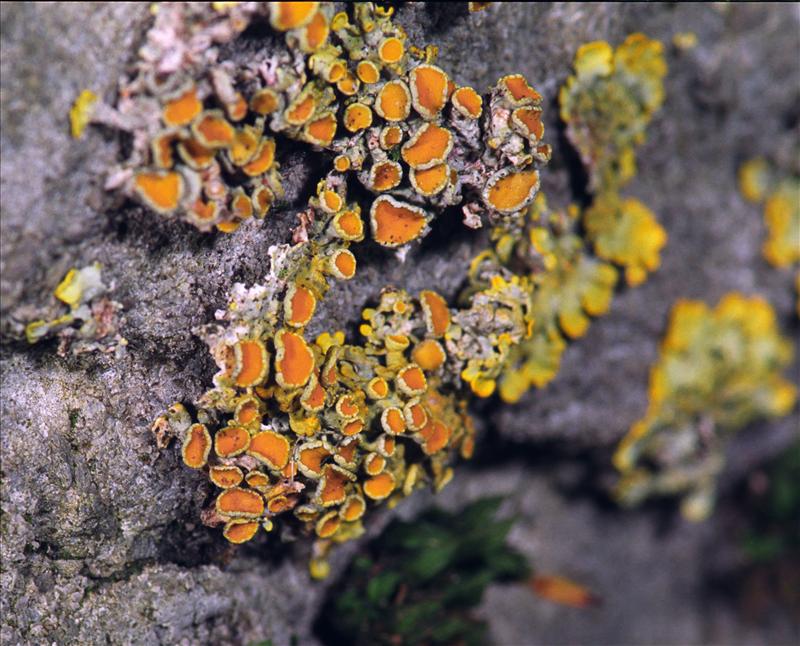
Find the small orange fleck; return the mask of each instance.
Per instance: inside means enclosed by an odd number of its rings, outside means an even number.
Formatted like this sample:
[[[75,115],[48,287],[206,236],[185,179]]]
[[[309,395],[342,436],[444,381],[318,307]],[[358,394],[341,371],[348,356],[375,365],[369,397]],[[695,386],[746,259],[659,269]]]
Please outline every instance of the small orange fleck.
[[[418,365],[412,363],[399,370],[397,377],[397,386],[400,391],[410,396],[418,395],[424,392],[427,388],[427,381],[423,372]]]
[[[427,215],[425,211],[418,207],[398,201],[389,196],[380,196],[373,202],[370,212],[371,226],[374,239],[383,246],[396,247],[414,240],[420,236],[427,223]]]
[[[217,486],[225,489],[237,486],[243,481],[243,474],[240,468],[236,466],[225,466],[217,465],[211,467],[209,471],[209,479]]]
[[[162,213],[168,213],[177,209],[184,192],[184,180],[179,173],[172,171],[139,171],[134,178],[134,186],[136,194],[151,208]]]
[[[189,216],[195,221],[203,224],[213,222],[217,216],[219,208],[216,202],[205,202],[199,198],[189,207],[188,212]]]
[[[288,463],[290,452],[290,445],[288,440],[282,435],[273,431],[267,430],[256,434],[252,437],[248,451],[248,455],[251,455],[271,468],[277,470],[283,469]]]
[[[451,319],[449,307],[443,297],[433,291],[425,290],[420,292],[419,299],[422,306],[428,332],[435,337],[440,337],[444,335],[449,328]]]
[[[344,200],[340,194],[333,190],[326,189],[321,191],[319,196],[320,204],[325,211],[329,213],[335,213],[341,210],[344,204]]]
[[[190,123],[199,115],[202,110],[202,102],[198,99],[197,94],[196,87],[193,85],[182,94],[176,98],[171,100],[166,103],[163,109],[162,116],[163,122],[169,126],[182,126]]]
[[[260,384],[267,376],[269,365],[267,352],[263,343],[257,339],[238,341],[234,347],[236,366],[233,378],[237,386],[244,388]]]
[[[263,514],[264,510],[264,501],[261,495],[254,491],[235,487],[224,491],[216,498],[216,512],[225,517],[257,518]]]
[[[445,72],[436,66],[427,64],[422,64],[410,71],[410,82],[413,106],[422,117],[431,120],[439,114],[447,101],[449,78]]]
[[[334,160],[334,168],[339,172],[345,172],[350,169],[351,165],[350,159],[345,155],[338,155]]]
[[[529,584],[532,589],[538,596],[561,605],[577,608],[584,608],[599,605],[602,601],[587,588],[564,577],[553,575],[535,575],[530,579]]]
[[[314,366],[314,356],[303,337],[298,334],[282,330],[276,334],[275,341],[277,350],[276,363],[276,379],[279,385],[284,388],[299,388],[306,384],[312,373]]]
[[[216,432],[214,440],[214,448],[217,455],[224,458],[233,457],[242,453],[246,450],[250,444],[250,436],[245,428],[238,426],[228,426]]]
[[[199,469],[206,465],[211,446],[211,438],[206,426],[202,424],[193,424],[188,430],[185,435],[182,447],[182,455],[184,463],[190,468]]]
[[[363,487],[365,495],[374,500],[382,500],[391,494],[395,487],[395,478],[391,473],[385,472],[370,478],[365,482]]]
[[[446,358],[445,352],[440,343],[432,339],[426,339],[417,345],[412,352],[412,358],[424,371],[433,371],[442,366]]]
[[[247,114],[248,108],[248,104],[242,95],[237,92],[234,101],[225,105],[226,111],[230,119],[235,122],[241,121]]]
[[[329,112],[307,123],[304,129],[305,134],[308,141],[314,144],[325,147],[330,145],[336,133],[337,127],[337,122],[334,114]]]
[[[259,526],[258,522],[248,521],[230,520],[225,526],[223,530],[223,536],[230,542],[236,544],[241,544],[250,540],[255,536]]]
[[[261,141],[255,154],[250,162],[243,166],[242,170],[249,176],[254,177],[261,175],[271,168],[275,160],[275,156],[276,144],[274,139],[269,137],[265,137]]]
[[[395,450],[396,445],[396,441],[394,437],[390,435],[382,435],[379,439],[378,444],[378,448],[382,453],[384,455],[388,457],[393,455]]]
[[[374,191],[386,191],[394,188],[398,186],[402,179],[402,168],[399,163],[390,160],[386,160],[373,165],[370,170],[369,178],[370,186]]]
[[[380,78],[380,72],[377,66],[371,61],[362,61],[357,65],[356,72],[359,79],[366,84],[375,84]]]
[[[401,149],[401,156],[408,165],[415,169],[426,169],[444,162],[453,147],[453,138],[450,131],[432,123],[425,123]]]
[[[404,53],[404,44],[398,37],[388,37],[381,41],[378,47],[378,53],[379,57],[384,63],[393,64],[400,61]]]
[[[469,436],[464,438],[461,444],[460,449],[460,454],[463,459],[469,459],[473,457],[475,445],[475,441],[473,437]]]
[[[208,148],[224,148],[228,147],[233,143],[235,135],[235,130],[231,124],[226,120],[222,112],[218,110],[211,110],[203,113],[192,125],[192,131],[194,135],[201,144]]]
[[[279,31],[285,31],[304,26],[310,22],[317,12],[319,7],[319,2],[282,1],[282,2],[270,2],[270,22],[273,28]]]
[[[402,80],[394,80],[386,83],[379,91],[375,105],[375,110],[380,116],[388,121],[403,121],[409,116],[411,105],[411,96],[407,86]]]
[[[273,90],[269,88],[262,88],[253,95],[250,101],[250,108],[259,115],[267,115],[276,111],[280,106],[280,102],[278,94]]]
[[[285,323],[293,327],[303,327],[310,321],[313,316],[316,306],[316,299],[313,293],[307,288],[297,284],[291,284],[284,300]]]
[[[472,87],[461,87],[454,91],[451,99],[454,107],[463,115],[471,119],[477,119],[482,115],[483,99]]]

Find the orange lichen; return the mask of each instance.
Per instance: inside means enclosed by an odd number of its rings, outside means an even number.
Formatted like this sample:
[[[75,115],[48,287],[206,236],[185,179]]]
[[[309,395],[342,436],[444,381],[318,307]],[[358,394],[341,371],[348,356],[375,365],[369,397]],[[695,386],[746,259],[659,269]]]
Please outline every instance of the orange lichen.
[[[334,160],[333,164],[335,169],[339,172],[343,173],[347,171],[351,168],[351,162],[349,158],[345,155],[338,155]]]
[[[420,115],[427,119],[433,119],[440,113],[447,101],[449,94],[449,78],[445,72],[436,66],[427,64],[422,64],[412,70],[410,74],[410,82],[413,106]]]
[[[259,522],[251,521],[232,520],[225,524],[223,531],[223,536],[230,542],[236,544],[241,544],[250,540],[255,536],[259,526]]]
[[[331,257],[329,268],[334,275],[343,280],[349,280],[355,275],[356,269],[356,260],[353,254],[348,249],[337,249]]]
[[[544,126],[542,122],[542,110],[538,107],[527,107],[525,108],[519,108],[514,111],[511,116],[512,122],[524,135],[538,141],[544,136]]]
[[[276,144],[274,139],[269,137],[265,137],[261,141],[255,154],[250,162],[243,166],[242,170],[249,176],[254,177],[261,175],[271,168],[275,160],[275,156]]]
[[[284,114],[287,122],[293,125],[302,125],[308,121],[313,114],[316,107],[316,99],[312,93],[304,93],[299,96],[297,100],[288,107]]]
[[[297,463],[298,467],[307,477],[314,478],[321,476],[323,467],[322,462],[332,454],[323,446],[321,442],[317,442],[305,446],[301,448],[298,454]]]
[[[423,372],[418,365],[412,363],[404,367],[398,372],[396,380],[397,386],[400,391],[409,396],[421,395],[427,388],[427,381]]]
[[[426,339],[417,345],[412,352],[412,358],[424,371],[433,371],[439,368],[444,362],[446,358],[445,352],[440,343],[432,339]]]
[[[211,449],[211,437],[206,426],[202,424],[193,424],[187,431],[183,441],[181,453],[184,462],[189,468],[199,469],[205,466]]]
[[[423,170],[444,162],[452,149],[453,143],[453,138],[450,131],[432,123],[425,123],[401,149],[401,156],[406,163],[413,168]]]
[[[481,116],[483,108],[483,98],[472,88],[467,86],[456,89],[452,95],[451,100],[454,107],[464,116],[471,119],[477,119]]]
[[[133,180],[135,193],[151,208],[161,213],[168,213],[174,211],[179,205],[185,189],[185,182],[179,173],[171,171],[141,171],[135,175]]]
[[[435,195],[444,190],[448,183],[450,178],[451,169],[447,164],[443,163],[426,169],[411,169],[409,176],[412,185],[418,193],[426,197]]]
[[[383,399],[388,395],[389,389],[387,381],[380,377],[375,377],[367,384],[366,391],[367,395],[373,399]]]
[[[199,115],[202,110],[202,102],[198,99],[197,94],[196,87],[193,85],[177,97],[167,102],[164,107],[162,113],[162,118],[165,124],[169,126],[181,126],[189,124]]]
[[[328,112],[310,121],[305,125],[304,132],[307,140],[310,142],[320,146],[329,146],[333,140],[337,129],[337,123],[335,114]]]
[[[443,449],[448,445],[451,434],[451,430],[445,424],[438,420],[433,419],[429,419],[425,426],[418,432],[424,441],[422,446],[423,450],[426,454],[433,454]]]
[[[201,170],[209,167],[214,160],[215,154],[214,150],[203,145],[194,138],[189,138],[178,143],[177,149],[182,160],[191,168],[197,170]]]
[[[257,518],[263,514],[264,510],[264,500],[261,495],[254,491],[243,489],[238,487],[234,487],[223,491],[216,499],[216,510],[218,514],[224,517],[241,518]]]
[[[270,486],[270,479],[264,472],[253,470],[248,472],[245,478],[246,483],[251,487],[255,489],[262,490]]]
[[[327,213],[336,213],[344,206],[344,200],[340,194],[333,190],[325,189],[320,192],[319,197],[320,205]]]
[[[262,88],[253,95],[250,101],[250,109],[260,115],[268,115],[278,110],[280,106],[280,99],[278,94],[273,90],[269,88]]]
[[[398,186],[402,179],[402,168],[399,163],[389,160],[372,165],[369,175],[369,186],[376,191],[385,191],[390,190]]]
[[[341,504],[345,499],[347,494],[346,490],[346,486],[354,477],[350,472],[337,466],[332,464],[328,464],[324,468],[323,474],[316,494],[319,504],[324,507]]]
[[[351,419],[355,417],[359,414],[359,409],[358,405],[352,396],[348,395],[343,395],[336,401],[335,409],[338,414],[345,419]]]
[[[540,101],[542,97],[537,91],[530,86],[524,76],[518,74],[503,77],[498,84],[505,89],[508,97],[513,103],[521,104]]]
[[[334,218],[333,225],[336,232],[339,237],[345,240],[354,241],[359,241],[363,239],[364,235],[364,230],[363,221],[359,213],[354,210],[347,210],[340,213]]]
[[[342,506],[339,513],[342,520],[349,522],[353,522],[361,518],[366,510],[366,504],[363,498],[359,495],[353,495],[348,497],[344,504]]]
[[[234,413],[234,418],[237,423],[244,426],[260,424],[261,418],[260,402],[256,397],[248,396],[243,399],[238,403]]]
[[[260,384],[267,376],[269,367],[268,356],[264,343],[257,339],[238,341],[234,346],[235,358],[235,368],[232,377],[236,385],[240,387],[248,387]]]
[[[250,435],[246,429],[240,426],[228,426],[216,432],[214,439],[214,449],[217,456],[225,458],[229,457],[233,457],[242,453],[247,450],[250,445]]]
[[[284,300],[284,319],[287,324],[293,327],[302,327],[308,324],[313,316],[317,303],[314,294],[307,288],[293,283],[289,288],[286,296]]]
[[[377,113],[386,120],[395,122],[404,120],[409,116],[411,107],[411,95],[407,85],[400,80],[386,82],[379,92],[374,106]]]
[[[299,388],[306,384],[312,373],[314,366],[314,356],[303,337],[297,334],[282,330],[275,335],[275,341],[277,353],[276,360],[276,380],[282,388]]]
[[[406,405],[404,409],[404,417],[409,429],[416,431],[424,427],[428,420],[428,415],[423,405],[418,400],[414,400]]]
[[[286,31],[305,26],[311,21],[318,11],[319,6],[319,2],[296,2],[282,1],[282,2],[270,2],[270,23],[275,30],[282,31]]]
[[[451,320],[450,310],[444,298],[434,291],[424,290],[419,293],[419,299],[422,306],[426,324],[429,334],[435,337],[440,337],[444,335],[449,328]]]
[[[225,108],[228,115],[229,119],[235,122],[241,121],[247,114],[248,108],[248,103],[240,93],[236,93],[234,99],[230,102],[225,104]]]
[[[203,113],[191,126],[192,131],[199,143],[207,148],[224,148],[228,147],[233,143],[235,135],[235,130],[220,110],[210,110]]]
[[[235,466],[214,465],[209,470],[209,479],[217,486],[221,488],[226,489],[237,486],[243,481],[243,474],[240,468]]]
[[[231,200],[230,209],[237,221],[244,220],[253,216],[253,205],[251,199],[241,188],[237,188],[232,196]]]
[[[164,169],[168,169],[173,167],[175,161],[173,151],[173,145],[180,140],[181,134],[179,130],[165,130],[154,137],[151,143],[151,151],[154,164],[158,167]]]
[[[383,128],[380,134],[379,141],[382,149],[387,150],[402,142],[403,136],[403,132],[401,128],[397,126],[388,126]]]
[[[343,94],[347,96],[351,96],[357,93],[360,86],[360,81],[353,75],[351,73],[347,72],[343,78],[337,82],[337,89]]]
[[[403,56],[405,48],[403,43],[398,37],[390,37],[384,39],[378,46],[378,54],[381,61],[388,64],[393,64],[399,62]]]
[[[380,78],[380,71],[376,65],[371,61],[362,61],[357,65],[356,72],[358,77],[364,84],[373,84],[378,82]]]
[[[271,207],[272,203],[274,202],[275,196],[272,190],[265,186],[259,186],[254,191],[251,198],[253,204],[256,217],[264,217]]]
[[[366,496],[373,500],[381,500],[389,496],[395,488],[396,482],[394,477],[390,472],[385,472],[365,480],[363,489]]]
[[[252,437],[248,451],[249,455],[264,463],[271,468],[277,470],[283,469],[287,465],[290,454],[290,445],[288,440],[282,435],[273,431],[267,430],[258,433]]]
[[[388,433],[392,435],[396,435],[404,432],[406,427],[405,420],[402,412],[399,408],[391,407],[383,411],[380,418],[382,428]]]
[[[326,393],[316,376],[312,375],[307,384],[301,397],[301,405],[306,411],[315,412],[322,410],[326,402]]]
[[[386,459],[381,455],[377,453],[371,453],[365,458],[364,463],[365,472],[371,476],[376,476],[384,471],[387,463]]]
[[[373,117],[372,111],[369,106],[359,103],[354,103],[347,106],[344,115],[344,124],[348,131],[355,133],[365,129],[372,125]]]
[[[252,160],[258,151],[260,141],[258,131],[254,128],[246,127],[236,131],[232,145],[228,152],[229,158],[234,165],[241,166]]]
[[[380,244],[390,247],[400,246],[414,240],[419,237],[426,225],[427,219],[425,211],[418,207],[398,201],[389,196],[380,196],[373,202],[370,212],[371,227],[374,239]]]
[[[329,538],[337,532],[341,524],[341,521],[338,514],[338,511],[331,511],[320,518],[315,527],[316,534],[321,538]]]
[[[539,187],[539,172],[532,168],[524,171],[506,173],[500,172],[488,182],[485,192],[485,199],[494,209],[502,213],[512,213],[518,211],[531,202]]]
[[[364,428],[364,422],[360,419],[354,419],[343,424],[341,428],[341,432],[343,436],[349,437],[354,436],[361,432]]]
[[[308,25],[303,28],[300,42],[302,51],[313,52],[317,50],[327,42],[330,31],[330,27],[326,15],[321,11],[316,11]]]
[[[354,438],[343,441],[337,448],[335,459],[337,462],[342,463],[342,462],[346,465],[353,465],[359,445],[359,441]]]

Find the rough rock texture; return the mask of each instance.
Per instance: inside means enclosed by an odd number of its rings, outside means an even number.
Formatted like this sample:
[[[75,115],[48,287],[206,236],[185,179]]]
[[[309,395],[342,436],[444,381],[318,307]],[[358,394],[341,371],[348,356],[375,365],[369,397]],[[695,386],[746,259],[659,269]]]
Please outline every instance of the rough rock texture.
[[[289,202],[263,223],[249,222],[233,235],[202,235],[186,225],[168,223],[130,204],[114,204],[102,190],[102,172],[118,153],[114,133],[93,128],[77,143],[68,137],[67,112],[78,91],[87,87],[112,100],[117,78],[132,59],[148,19],[147,4],[2,4],[2,13],[0,320],[2,375],[1,642],[15,643],[245,643],[259,641],[315,643],[309,629],[317,606],[357,545],[339,550],[329,584],[309,582],[303,541],[284,548],[275,540],[234,551],[196,520],[209,492],[203,478],[183,467],[176,449],[156,450],[148,424],[169,402],[197,398],[213,374],[211,360],[190,329],[211,319],[233,281],[253,282],[264,273],[268,245],[287,240],[294,213],[315,181],[317,164],[305,153],[288,153],[283,160]],[[452,504],[483,491],[516,492],[510,503],[522,517],[513,539],[540,567],[584,579],[607,599],[604,607],[584,615],[532,602],[526,590],[492,589],[484,608],[497,643],[686,643],[748,639],[732,619],[712,620],[700,607],[701,564],[714,539],[713,523],[693,528],[673,519],[663,528],[661,509],[627,513],[609,509],[598,486],[607,481],[609,449],[646,407],[647,374],[672,301],[681,296],[715,301],[729,289],[766,294],[796,336],[790,274],[770,268],[759,255],[764,229],[758,210],[737,196],[734,173],[742,160],[796,134],[800,96],[798,6],[552,5],[499,4],[472,16],[463,4],[405,3],[397,13],[413,40],[440,45],[440,63],[458,82],[484,89],[502,74],[520,71],[546,96],[547,137],[557,148],[543,185],[554,206],[581,197],[580,179],[557,124],[556,94],[579,44],[596,38],[616,42],[636,30],[669,43],[673,33],[692,30],[699,36],[698,48],[682,53],[668,46],[667,100],[639,154],[640,174],[627,190],[656,211],[670,235],[661,269],[643,286],[618,293],[610,313],[567,350],[559,378],[515,407],[478,406],[489,432],[476,466],[462,466],[444,498]],[[97,354],[60,360],[51,342],[30,348],[18,336],[70,266],[100,261],[124,310],[128,354],[119,360]],[[484,243],[484,236],[463,229],[456,215],[439,219],[435,233],[403,263],[368,244],[361,245],[357,279],[332,289],[317,318],[320,327],[351,329],[362,307],[388,283],[416,290],[432,284],[452,297],[458,290],[467,262]],[[783,447],[799,432],[795,417],[748,431],[732,449],[727,482]],[[564,494],[588,478],[597,495]],[[429,499],[423,494],[402,507],[410,515]]]

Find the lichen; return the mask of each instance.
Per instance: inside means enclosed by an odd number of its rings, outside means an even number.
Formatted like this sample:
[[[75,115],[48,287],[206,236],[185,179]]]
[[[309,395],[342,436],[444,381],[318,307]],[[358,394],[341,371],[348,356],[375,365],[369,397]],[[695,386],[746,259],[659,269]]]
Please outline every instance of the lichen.
[[[100,263],[95,263],[80,269],[71,268],[56,288],[53,294],[62,305],[49,308],[50,316],[29,322],[25,328],[25,336],[30,345],[54,336],[59,339],[58,355],[63,356],[95,351],[122,354],[128,342],[120,334],[122,305],[108,297],[109,287],[102,282]],[[65,313],[64,304],[70,309]]]
[[[747,297],[735,292],[725,296],[713,310],[700,301],[681,300],[674,306],[658,360],[651,370],[648,409],[645,417],[634,424],[615,452],[614,463],[622,477],[616,489],[617,499],[625,505],[636,504],[648,496],[677,494],[682,496],[681,512],[690,520],[704,519],[712,508],[715,495],[715,479],[723,465],[723,453],[726,440],[745,425],[759,418],[787,415],[795,405],[798,388],[780,374],[791,362],[793,351],[791,342],[780,335],[773,308],[760,297]]]

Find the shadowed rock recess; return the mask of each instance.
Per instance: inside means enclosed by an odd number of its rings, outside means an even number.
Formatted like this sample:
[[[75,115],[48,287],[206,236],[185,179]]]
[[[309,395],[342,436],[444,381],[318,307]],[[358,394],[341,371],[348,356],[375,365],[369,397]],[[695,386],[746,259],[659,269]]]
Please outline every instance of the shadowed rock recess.
[[[131,62],[151,18],[146,4],[3,3],[1,31],[2,197],[0,359],[2,363],[2,477],[0,642],[4,643],[167,644],[318,643],[311,626],[325,594],[360,546],[358,540],[334,550],[328,581],[312,582],[307,571],[309,544],[264,536],[236,550],[198,519],[212,492],[206,478],[182,465],[179,448],[157,449],[149,424],[172,401],[193,401],[209,384],[216,367],[191,329],[211,320],[234,282],[253,283],[267,272],[267,247],[285,241],[322,170],[306,147],[280,152],[286,199],[262,221],[248,221],[232,235],[199,233],[189,225],[165,220],[129,202],[117,203],[103,190],[103,174],[120,153],[117,133],[91,127],[78,142],[69,137],[68,111],[84,87],[113,102],[117,81]],[[585,198],[585,179],[562,134],[556,97],[580,44],[601,38],[615,45],[637,30],[664,42],[669,66],[665,101],[637,155],[639,173],[625,190],[651,207],[670,236],[659,269],[640,287],[619,289],[609,313],[566,350],[558,378],[513,406],[480,400],[473,409],[481,434],[473,462],[460,465],[441,497],[418,493],[394,510],[371,517],[366,539],[396,513],[409,517],[436,499],[451,507],[487,493],[503,493],[520,519],[511,536],[535,567],[577,578],[605,598],[603,607],[579,614],[538,601],[522,588],[491,588],[482,608],[496,643],[745,643],[753,636],[720,606],[703,607],[704,573],[715,558],[716,518],[694,527],[678,519],[674,505],[650,505],[628,512],[613,507],[603,491],[614,480],[609,458],[615,444],[646,409],[648,375],[671,306],[679,296],[714,303],[729,290],[761,294],[776,307],[784,334],[798,335],[791,273],[770,268],[760,253],[765,230],[760,213],[737,193],[736,170],[743,161],[797,135],[800,100],[800,13],[797,6],[494,4],[482,12],[468,14],[467,3],[401,3],[395,17],[413,42],[439,45],[439,63],[457,83],[485,90],[504,74],[520,72],[543,94],[548,141],[554,145],[553,160],[543,173],[543,189],[555,207]],[[354,333],[361,309],[389,285],[415,292],[432,287],[450,298],[458,294],[470,259],[486,246],[486,233],[463,228],[456,213],[436,219],[432,235],[401,262],[386,250],[352,247],[360,266],[355,280],[334,284],[309,332],[342,328]],[[55,340],[29,346],[21,333],[70,267],[98,262],[124,312],[125,355],[93,353],[59,358]],[[731,445],[721,493],[755,464],[776,454],[799,435],[797,411],[789,418],[747,429]],[[681,50],[670,44],[676,32],[695,32],[697,47]],[[792,641],[792,625],[770,624],[772,642]]]

